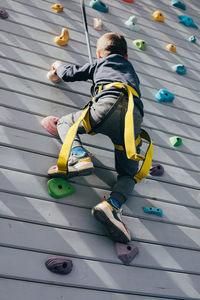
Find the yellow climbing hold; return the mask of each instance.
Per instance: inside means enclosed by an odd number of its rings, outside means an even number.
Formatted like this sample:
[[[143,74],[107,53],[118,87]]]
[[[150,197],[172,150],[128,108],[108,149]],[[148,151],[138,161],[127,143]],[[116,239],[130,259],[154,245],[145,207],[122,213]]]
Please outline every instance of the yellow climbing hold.
[[[156,21],[160,22],[164,22],[165,21],[163,13],[159,11],[155,11],[152,15],[153,19]]]
[[[52,9],[58,13],[58,12],[62,12],[63,10],[63,5],[61,4],[55,4],[51,6]]]
[[[63,28],[62,31],[61,35],[56,37],[55,37],[54,41],[59,45],[63,46],[67,44],[69,39],[69,34],[67,29],[65,28]]]
[[[172,44],[168,44],[166,47],[169,51],[174,52],[176,52],[176,46]]]

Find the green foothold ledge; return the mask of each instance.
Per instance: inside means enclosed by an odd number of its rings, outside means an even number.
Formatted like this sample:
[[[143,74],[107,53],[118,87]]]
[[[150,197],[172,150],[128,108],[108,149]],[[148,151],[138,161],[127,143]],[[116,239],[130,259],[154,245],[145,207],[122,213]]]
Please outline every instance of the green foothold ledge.
[[[172,146],[176,147],[181,145],[182,143],[182,139],[181,138],[177,136],[172,136],[174,137],[170,137],[170,139],[169,139],[172,145]]]
[[[139,49],[144,51],[146,48],[146,42],[143,40],[141,40],[137,39],[139,40],[134,40],[133,43],[138,49],[139,47]]]
[[[48,190],[49,194],[53,197],[57,199],[62,198],[74,193],[75,191],[74,189],[65,179],[61,178],[52,178],[47,182]]]

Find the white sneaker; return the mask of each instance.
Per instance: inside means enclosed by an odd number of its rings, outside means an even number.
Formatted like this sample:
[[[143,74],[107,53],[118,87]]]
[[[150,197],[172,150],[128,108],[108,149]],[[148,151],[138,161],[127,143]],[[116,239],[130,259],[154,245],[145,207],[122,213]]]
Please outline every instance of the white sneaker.
[[[130,233],[123,222],[122,221],[122,209],[117,209],[112,206],[108,201],[104,201],[96,205],[92,210],[92,215],[103,225],[106,232],[109,236],[110,238],[116,242],[127,243],[131,240],[131,236]]]

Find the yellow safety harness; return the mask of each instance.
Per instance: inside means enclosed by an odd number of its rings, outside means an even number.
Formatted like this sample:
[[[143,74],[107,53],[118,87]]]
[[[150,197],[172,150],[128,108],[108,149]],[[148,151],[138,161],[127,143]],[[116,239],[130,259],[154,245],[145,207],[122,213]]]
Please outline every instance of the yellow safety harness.
[[[120,89],[124,88],[128,94],[128,108],[125,117],[124,143],[125,148],[121,145],[114,144],[115,148],[122,151],[126,150],[126,154],[128,158],[136,161],[143,161],[142,165],[138,173],[133,178],[139,182],[144,178],[146,178],[149,172],[151,166],[153,153],[153,145],[150,138],[149,134],[145,130],[141,129],[141,133],[135,141],[134,130],[134,122],[133,117],[134,103],[133,94],[139,99],[139,96],[135,89],[128,85],[120,82],[112,82],[114,83],[107,84],[103,86],[103,90],[115,87]],[[67,174],[67,164],[70,153],[71,147],[77,132],[80,122],[82,122],[85,129],[87,133],[91,134],[95,134],[92,130],[89,118],[89,113],[90,103],[88,103],[82,112],[79,118],[70,128],[68,132],[60,152],[57,164],[58,172]],[[150,144],[146,152],[145,156],[136,153],[136,149],[137,145],[141,142],[141,138],[145,140]],[[102,86],[100,86],[98,92],[102,91]]]

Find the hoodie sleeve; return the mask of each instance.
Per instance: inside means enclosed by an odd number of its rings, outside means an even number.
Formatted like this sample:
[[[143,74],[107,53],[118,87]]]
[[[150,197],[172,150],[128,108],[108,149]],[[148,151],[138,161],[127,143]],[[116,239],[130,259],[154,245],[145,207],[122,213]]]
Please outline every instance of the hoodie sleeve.
[[[88,63],[81,67],[77,65],[72,66],[68,66],[64,64],[59,65],[56,71],[57,75],[62,79],[67,82],[82,81],[86,81],[89,79],[93,80],[93,76],[96,65],[96,63],[94,64],[90,64]]]

